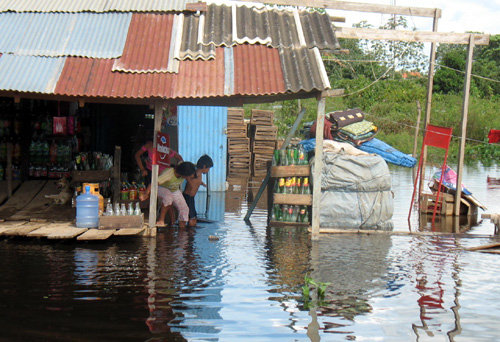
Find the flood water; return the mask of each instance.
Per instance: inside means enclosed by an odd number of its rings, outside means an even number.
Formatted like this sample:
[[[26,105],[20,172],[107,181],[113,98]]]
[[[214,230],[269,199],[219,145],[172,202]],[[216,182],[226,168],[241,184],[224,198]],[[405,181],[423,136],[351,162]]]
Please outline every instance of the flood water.
[[[163,229],[154,240],[146,238],[113,240],[101,243],[53,242],[14,239],[0,240],[0,341],[320,341],[500,341],[500,255],[464,251],[465,248],[497,241],[485,236],[493,233],[493,225],[487,220],[472,223],[466,219],[458,223],[463,236],[414,236],[322,235],[319,241],[311,241],[307,232],[299,228],[266,228],[265,197],[259,204],[251,218],[251,226],[243,222],[248,198],[253,199],[260,183],[250,181],[248,190],[245,181],[232,181],[227,193],[211,193],[207,217],[219,222],[202,224],[196,229]],[[500,213],[500,185],[487,185],[486,175],[500,178],[500,167],[483,168],[478,166],[466,168],[464,183],[491,213]],[[412,186],[410,170],[395,167],[392,171],[395,199],[394,230],[408,230],[407,218]],[[318,282],[330,282],[323,300],[303,301],[301,288],[306,274]],[[453,224],[444,220],[432,228],[419,228],[419,215],[412,215],[412,229],[452,229]],[[206,205],[204,194],[200,192],[197,207],[200,213]],[[216,236],[219,240],[210,240],[208,236]]]

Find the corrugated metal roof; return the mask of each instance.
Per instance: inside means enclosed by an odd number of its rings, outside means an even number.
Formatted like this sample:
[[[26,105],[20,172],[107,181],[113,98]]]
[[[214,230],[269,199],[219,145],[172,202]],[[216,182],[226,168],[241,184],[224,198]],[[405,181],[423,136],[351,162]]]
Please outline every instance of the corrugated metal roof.
[[[216,58],[210,60],[180,61],[179,74],[165,73],[125,73],[112,71],[114,59],[93,59],[68,57],[54,93],[60,95],[94,97],[129,98],[202,98],[213,97],[270,95],[304,91],[323,90],[330,87],[318,50],[305,48],[293,49],[276,49],[260,45],[249,45],[245,44],[227,48],[217,48]]]
[[[217,59],[208,61],[185,61],[180,63],[179,74],[163,73],[134,73],[112,72],[113,59],[92,59],[68,57],[54,94],[78,96],[124,98],[149,98],[153,97],[172,98],[198,98],[224,96],[224,54],[221,47]]]
[[[272,9],[258,9],[245,6],[230,6],[210,4],[206,13],[198,17],[193,14],[187,14],[183,30],[184,34],[180,57],[181,59],[190,58],[213,58],[210,54],[213,50],[206,50],[210,45],[221,46],[232,46],[236,44],[263,44],[278,48],[286,47],[291,48],[305,47],[312,48],[317,47],[321,49],[338,49],[339,45],[328,15],[316,12],[302,11],[286,9],[282,10]]]
[[[302,91],[323,90],[331,87],[318,49],[316,48],[312,49],[302,48],[295,49],[289,48],[283,48],[279,50],[281,62],[283,69],[283,78],[285,83],[285,87],[288,92],[296,93]]]
[[[53,93],[63,67],[65,58],[51,58],[28,56],[16,56],[8,54],[3,54],[0,58],[0,89],[11,91],[46,93],[48,94]]]
[[[194,61],[188,60],[180,62],[179,73],[175,75],[171,98],[194,98],[211,97],[224,96],[225,75],[224,52],[224,48],[217,48],[215,59],[207,60],[196,60]]]
[[[132,13],[105,13],[101,14],[89,13],[68,14],[56,13],[0,13],[0,52],[22,55],[59,57],[57,56],[75,56],[101,58],[115,58],[121,56],[127,35]]]
[[[172,25],[174,21],[174,14],[152,14],[136,13],[132,17],[122,57],[116,60],[113,66],[113,71],[142,72],[167,72],[168,68],[169,58],[174,56],[169,56],[172,32]]]
[[[19,12],[109,12],[113,11],[134,12],[171,11],[180,11],[185,10],[187,3],[197,2],[197,0],[0,0],[0,12],[10,11]]]
[[[182,41],[180,49],[179,58],[180,60],[191,59],[211,59],[215,57],[215,44],[211,44],[205,45],[201,43],[203,40],[202,34],[205,20],[205,16],[191,15],[187,15],[184,19],[183,31],[182,36]]]
[[[276,49],[261,45],[237,45],[232,48],[234,55],[234,93],[245,95],[260,95],[284,93],[286,91],[280,57],[278,49]]]

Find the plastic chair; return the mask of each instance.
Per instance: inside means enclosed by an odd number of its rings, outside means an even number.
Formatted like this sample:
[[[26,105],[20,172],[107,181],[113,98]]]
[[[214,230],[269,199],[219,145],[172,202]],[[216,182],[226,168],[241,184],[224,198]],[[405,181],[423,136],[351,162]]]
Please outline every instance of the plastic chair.
[[[434,221],[437,209],[442,183],[446,168],[449,146],[451,140],[452,134],[452,128],[443,127],[430,125],[427,125],[427,129],[424,138],[421,150],[419,162],[415,180],[408,218],[408,222],[410,220],[412,208],[414,202],[417,186],[419,182],[419,177],[422,167],[423,163],[423,159],[422,157],[425,146],[431,146],[443,149],[445,149],[445,155],[443,164],[441,168],[441,176],[439,181],[436,199],[433,210],[432,224]],[[420,193],[419,196],[420,199]]]

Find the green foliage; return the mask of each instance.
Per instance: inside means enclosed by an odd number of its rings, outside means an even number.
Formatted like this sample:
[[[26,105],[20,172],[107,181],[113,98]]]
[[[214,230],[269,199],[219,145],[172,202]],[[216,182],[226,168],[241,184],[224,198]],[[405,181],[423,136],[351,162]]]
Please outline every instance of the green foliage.
[[[472,77],[471,82],[471,93],[479,97],[485,97],[490,98],[500,95],[500,63],[500,35],[495,35],[490,37],[490,44],[486,46],[475,46],[473,54],[473,60],[472,71],[473,75],[479,75],[486,78]],[[436,56],[436,60],[438,64],[434,79],[434,88],[436,92],[440,92],[446,94],[457,94],[463,91],[465,66],[466,68],[467,47],[463,45],[449,45],[443,44],[438,47]]]
[[[311,307],[319,306],[324,304],[325,300],[326,290],[330,283],[320,282],[315,280],[307,275],[303,278],[305,283],[302,287],[302,294],[304,302],[304,307],[307,309]]]

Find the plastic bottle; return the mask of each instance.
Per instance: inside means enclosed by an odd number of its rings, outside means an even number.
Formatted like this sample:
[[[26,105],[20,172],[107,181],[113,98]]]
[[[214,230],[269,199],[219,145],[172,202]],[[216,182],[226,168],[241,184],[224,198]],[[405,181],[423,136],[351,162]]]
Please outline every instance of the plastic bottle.
[[[76,200],[76,226],[80,228],[94,228],[98,227],[99,218],[98,213],[98,209],[99,201],[98,197],[90,193],[90,188],[88,185],[85,190],[86,192],[78,196]]]
[[[137,201],[138,191],[137,187],[136,182],[132,182],[132,184],[129,189],[129,200],[135,201],[136,199]]]
[[[127,186],[126,182],[122,182],[121,193],[121,200],[128,200],[129,198],[129,190]]]

